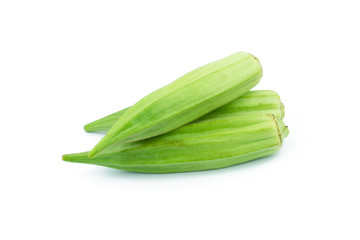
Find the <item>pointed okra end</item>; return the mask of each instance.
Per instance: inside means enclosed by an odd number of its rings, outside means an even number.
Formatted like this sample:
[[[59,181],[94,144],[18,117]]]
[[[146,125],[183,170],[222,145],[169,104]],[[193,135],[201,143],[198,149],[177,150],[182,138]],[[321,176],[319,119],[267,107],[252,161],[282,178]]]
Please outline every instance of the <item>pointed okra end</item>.
[[[84,126],[84,130],[87,132],[91,132],[108,131],[117,121],[129,108],[129,107],[116,112],[99,119],[89,123]]]
[[[88,153],[88,157],[91,158],[95,157],[101,150],[98,150],[98,148],[94,148]]]
[[[85,125],[84,128],[85,131],[91,133],[89,132],[94,132],[107,131],[110,127],[103,126],[104,124],[99,123],[95,121],[96,122],[92,122]]]
[[[69,154],[65,154],[62,156],[62,160],[64,161],[71,162],[76,162],[83,163],[88,162],[89,158],[88,160],[88,152],[82,152],[80,153]]]
[[[84,126],[84,130],[87,132],[95,132],[104,131],[108,131],[111,127],[117,120],[117,118],[114,118],[113,120],[112,116],[119,115],[117,111],[116,113],[113,114],[89,123]]]
[[[84,130],[87,132],[93,132],[92,128],[92,124],[90,123],[91,124],[87,124],[84,126]]]
[[[117,141],[115,139],[107,134],[107,135],[104,136],[95,146],[88,154],[88,157],[91,158],[95,157],[97,155],[105,149],[110,146]]]
[[[93,158],[94,157],[107,148],[119,141],[122,140],[121,130],[116,123],[115,123],[106,134],[93,148],[89,153],[88,156],[89,158]],[[120,121],[120,127],[122,123]]]
[[[112,126],[116,120],[111,122],[100,121],[96,121],[89,123],[84,126],[84,130],[87,132],[91,133],[92,132],[105,132],[109,130]]]

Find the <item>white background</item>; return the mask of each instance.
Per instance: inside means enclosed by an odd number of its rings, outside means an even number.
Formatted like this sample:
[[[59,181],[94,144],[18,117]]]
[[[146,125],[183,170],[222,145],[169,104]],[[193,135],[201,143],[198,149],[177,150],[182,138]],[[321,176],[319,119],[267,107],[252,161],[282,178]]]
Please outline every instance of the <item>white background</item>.
[[[360,197],[359,118],[360,18],[358,1],[343,0],[339,1],[249,1],[81,1],[77,0],[47,1],[30,1],[2,0],[0,4],[0,100],[1,107],[0,223],[0,239],[245,239],[360,239]],[[169,174],[138,174],[88,165],[62,162],[61,154],[90,150],[103,135],[84,133],[83,124],[133,104],[147,94],[169,83],[190,70],[238,51],[248,51],[260,59],[264,72],[263,79],[255,89],[271,89],[279,92],[286,109],[285,123],[289,126],[290,134],[277,154],[263,159],[225,169],[191,173]]]

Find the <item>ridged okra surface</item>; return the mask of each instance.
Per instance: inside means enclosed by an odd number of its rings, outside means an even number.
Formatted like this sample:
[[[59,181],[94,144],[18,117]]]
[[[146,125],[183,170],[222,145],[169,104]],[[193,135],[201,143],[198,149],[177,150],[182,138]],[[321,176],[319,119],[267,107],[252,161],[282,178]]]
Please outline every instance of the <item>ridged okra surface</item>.
[[[104,152],[93,158],[88,158],[88,152],[64,155],[63,160],[73,162],[92,164],[119,169],[138,172],[159,173],[186,172],[222,168],[245,162],[272,154],[281,148],[283,140],[289,133],[287,128],[281,120],[270,114],[240,116],[206,120],[190,123],[173,131],[163,135],[135,142],[120,144],[115,144],[105,150]]]
[[[152,137],[166,133],[182,126],[234,100],[247,92],[259,82],[262,75],[262,69],[258,59],[249,53],[239,52],[194,70],[183,76],[166,86],[148,95],[127,110],[112,126],[107,133],[89,153],[89,157],[94,157],[105,149],[116,143],[121,143],[132,142]]]
[[[223,117],[240,116],[247,115],[268,114],[272,114],[279,119],[283,119],[284,115],[284,107],[281,101],[279,95],[275,91],[267,90],[259,90],[255,91],[250,91],[246,93],[240,97],[229,103],[211,112],[200,118],[201,119],[209,119]],[[108,131],[125,112],[128,108],[119,111],[92,122],[84,126],[84,128],[87,132]]]

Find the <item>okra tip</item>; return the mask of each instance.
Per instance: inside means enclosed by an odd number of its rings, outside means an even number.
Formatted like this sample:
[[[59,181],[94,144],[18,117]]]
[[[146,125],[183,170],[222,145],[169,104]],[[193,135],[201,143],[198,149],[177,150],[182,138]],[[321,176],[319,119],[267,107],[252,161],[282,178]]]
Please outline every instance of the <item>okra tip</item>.
[[[87,132],[92,132],[93,130],[92,129],[92,125],[90,122],[88,125],[87,123],[84,127],[84,130]]]
[[[93,158],[98,152],[99,151],[95,151],[91,150],[88,155],[89,158]]]
[[[83,163],[88,161],[89,160],[87,156],[88,154],[88,152],[79,152],[81,153],[65,154],[63,155],[62,158],[63,161],[72,162],[83,162]]]
[[[88,153],[88,157],[91,158],[93,158],[94,157],[108,146],[111,144],[105,144],[108,142],[100,140],[100,142]]]
[[[116,135],[116,131],[115,133],[113,132],[115,131],[111,132],[111,128],[110,130],[93,148],[90,152],[89,151],[88,157],[91,158],[95,157],[97,155],[105,149],[113,144],[119,140],[113,135]]]
[[[63,161],[67,161],[72,162],[73,158],[73,155],[72,157],[73,154],[64,154],[63,156],[62,154],[62,159]]]

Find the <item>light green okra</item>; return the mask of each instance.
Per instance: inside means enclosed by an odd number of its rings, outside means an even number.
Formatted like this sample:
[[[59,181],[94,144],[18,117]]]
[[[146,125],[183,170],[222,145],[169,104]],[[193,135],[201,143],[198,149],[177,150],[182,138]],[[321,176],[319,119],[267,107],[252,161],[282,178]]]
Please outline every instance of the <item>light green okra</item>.
[[[267,114],[265,113],[272,114],[279,119],[283,119],[284,115],[284,108],[279,96],[275,91],[267,90],[259,90],[255,91],[250,91],[240,97],[229,103],[211,112],[200,118],[200,120],[205,119],[209,119],[223,117],[239,116],[248,115]],[[129,108],[126,108],[102,118],[85,125],[84,129],[88,132],[104,131],[108,131],[115,123],[125,112]]]
[[[127,110],[110,129],[107,133],[89,153],[89,157],[94,157],[105,149],[116,143],[121,143],[132,142],[160,135],[169,132],[186,124],[234,100],[247,92],[259,82],[262,75],[262,69],[258,59],[249,53],[239,52],[191,71],[168,85],[148,95]]]
[[[222,168],[245,162],[272,154],[280,149],[284,138],[289,134],[288,129],[282,121],[270,114],[264,114],[260,115],[238,116],[207,120],[190,123],[166,134],[151,138],[135,142],[113,145],[94,158],[88,158],[88,152],[64,155],[63,160],[73,162],[92,164],[113,168],[137,172],[158,173],[184,172],[214,169]]]

